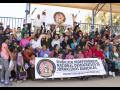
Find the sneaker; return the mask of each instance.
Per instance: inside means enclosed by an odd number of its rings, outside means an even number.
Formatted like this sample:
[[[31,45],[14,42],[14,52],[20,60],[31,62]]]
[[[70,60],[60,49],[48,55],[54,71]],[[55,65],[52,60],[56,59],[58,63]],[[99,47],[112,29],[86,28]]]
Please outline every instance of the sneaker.
[[[113,72],[113,77],[115,77],[115,72]]]
[[[6,82],[4,81],[2,82],[0,82],[0,84],[4,84]]]
[[[4,86],[10,86],[14,85],[8,82],[7,84],[5,83],[4,82]]]
[[[109,75],[113,75],[111,71],[109,71]]]
[[[63,78],[60,79],[63,80]]]
[[[17,83],[21,83],[21,81],[17,81]]]
[[[23,81],[26,81],[26,78],[24,78]]]
[[[13,78],[11,78],[10,81],[13,81]]]

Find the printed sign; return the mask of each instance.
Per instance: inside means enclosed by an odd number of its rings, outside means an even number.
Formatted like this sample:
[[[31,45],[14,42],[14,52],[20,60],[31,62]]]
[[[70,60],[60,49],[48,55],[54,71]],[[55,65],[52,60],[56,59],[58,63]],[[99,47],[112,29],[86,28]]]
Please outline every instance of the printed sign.
[[[92,75],[104,75],[106,74],[106,70],[105,72],[102,62],[102,61],[96,58],[92,58],[78,59],[68,60],[66,59],[62,61],[62,59],[50,58],[44,59],[46,58],[36,58],[35,63],[35,78],[37,79],[52,78],[60,78],[75,77],[83,76]]]

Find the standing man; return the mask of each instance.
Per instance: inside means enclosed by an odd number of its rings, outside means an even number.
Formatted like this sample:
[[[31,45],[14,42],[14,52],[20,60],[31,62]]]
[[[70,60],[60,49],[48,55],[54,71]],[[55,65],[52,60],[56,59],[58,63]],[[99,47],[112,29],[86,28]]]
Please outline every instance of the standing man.
[[[29,33],[29,38],[31,35],[31,18],[33,14],[36,9],[36,7],[30,15],[28,10],[24,12],[27,12],[27,22]],[[26,14],[23,19],[23,24],[25,24],[25,22]]]
[[[33,22],[34,32],[36,34],[38,29],[41,29],[41,25],[43,28],[44,26],[41,19],[40,18],[40,14],[38,14],[36,18],[35,18]],[[41,30],[41,32],[42,32],[42,31]]]

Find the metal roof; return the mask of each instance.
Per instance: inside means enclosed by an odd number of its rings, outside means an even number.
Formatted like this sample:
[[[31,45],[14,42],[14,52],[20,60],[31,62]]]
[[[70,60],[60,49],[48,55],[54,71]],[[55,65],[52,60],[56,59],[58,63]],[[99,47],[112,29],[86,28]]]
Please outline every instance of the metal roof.
[[[54,6],[65,7],[71,8],[82,9],[90,10],[94,10],[95,7],[99,4],[98,11],[100,7],[101,8],[104,3],[31,3],[32,4],[46,5]],[[116,13],[120,14],[120,3],[112,3],[112,13]],[[110,3],[106,3],[105,5],[100,11],[106,12],[110,12]]]

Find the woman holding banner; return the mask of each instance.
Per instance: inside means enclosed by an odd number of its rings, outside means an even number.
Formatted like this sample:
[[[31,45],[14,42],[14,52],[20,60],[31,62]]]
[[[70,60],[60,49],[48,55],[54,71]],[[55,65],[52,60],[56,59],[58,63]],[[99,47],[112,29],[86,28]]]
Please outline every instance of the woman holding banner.
[[[107,74],[106,75],[102,75],[102,78],[106,77],[107,79],[108,75],[108,66],[106,62],[105,61],[105,57],[104,52],[100,50],[100,47],[102,46],[98,45],[97,45],[96,49],[93,53],[93,58],[96,58],[101,59],[105,70]]]

